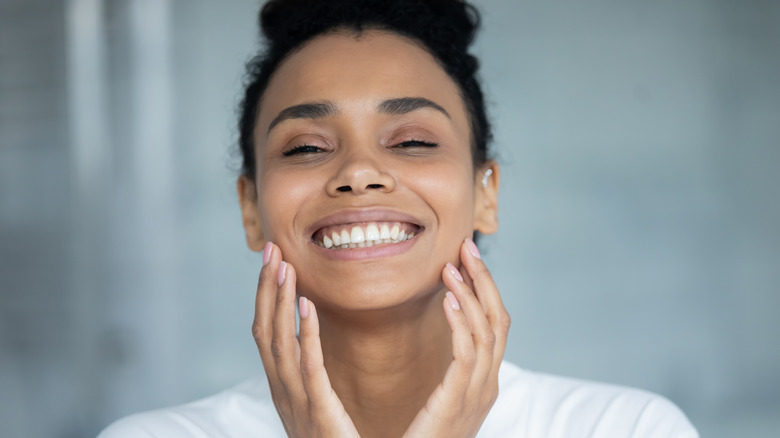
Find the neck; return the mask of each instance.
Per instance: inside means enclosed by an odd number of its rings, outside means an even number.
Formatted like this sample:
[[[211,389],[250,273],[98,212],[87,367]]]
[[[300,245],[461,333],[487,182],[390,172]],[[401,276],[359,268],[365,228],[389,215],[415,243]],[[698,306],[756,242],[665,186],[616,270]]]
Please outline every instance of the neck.
[[[415,302],[389,309],[373,311],[368,315],[362,310],[359,321],[324,311],[320,314],[320,329],[325,365],[332,385],[361,435],[365,437],[400,436],[423,406],[437,385],[441,382],[452,359],[451,332],[442,309],[443,293],[437,293]]]

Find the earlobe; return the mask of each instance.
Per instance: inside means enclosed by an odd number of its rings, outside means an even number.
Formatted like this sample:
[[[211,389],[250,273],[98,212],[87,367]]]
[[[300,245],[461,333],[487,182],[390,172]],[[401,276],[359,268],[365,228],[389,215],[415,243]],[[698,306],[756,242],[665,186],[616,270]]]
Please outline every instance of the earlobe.
[[[474,229],[483,234],[491,234],[496,232],[498,228],[498,194],[500,171],[498,164],[494,161],[490,161],[475,174],[475,204]]]
[[[237,181],[237,189],[239,202],[241,210],[242,221],[245,231],[247,245],[252,251],[259,252],[264,248],[265,242],[261,221],[259,215],[257,203],[258,200],[257,193],[253,180],[243,174]]]

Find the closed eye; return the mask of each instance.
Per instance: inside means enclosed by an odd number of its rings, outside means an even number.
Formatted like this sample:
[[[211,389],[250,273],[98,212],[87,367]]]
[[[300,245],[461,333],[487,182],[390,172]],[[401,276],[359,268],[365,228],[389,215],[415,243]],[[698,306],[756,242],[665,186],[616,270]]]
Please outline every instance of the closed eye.
[[[421,140],[412,139],[399,143],[396,147],[406,148],[421,147],[437,147],[438,145],[437,143],[429,142]]]
[[[283,156],[291,156],[299,154],[319,153],[324,150],[316,146],[309,145],[300,145],[288,150],[283,152]]]

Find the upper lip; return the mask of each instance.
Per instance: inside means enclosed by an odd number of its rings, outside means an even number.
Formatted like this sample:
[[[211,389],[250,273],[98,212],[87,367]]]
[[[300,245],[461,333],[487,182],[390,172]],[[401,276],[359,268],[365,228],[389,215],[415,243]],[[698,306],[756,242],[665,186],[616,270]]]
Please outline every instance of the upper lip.
[[[324,217],[313,223],[308,229],[309,235],[312,235],[318,230],[325,227],[335,225],[343,225],[352,223],[369,222],[404,222],[414,224],[424,229],[423,223],[417,218],[409,214],[386,208],[362,208],[360,209],[350,209],[342,210]]]

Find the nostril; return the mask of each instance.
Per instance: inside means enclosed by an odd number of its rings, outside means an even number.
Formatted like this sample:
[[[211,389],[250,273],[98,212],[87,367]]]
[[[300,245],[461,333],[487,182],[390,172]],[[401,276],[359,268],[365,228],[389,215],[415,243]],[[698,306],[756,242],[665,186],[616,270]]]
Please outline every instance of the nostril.
[[[351,187],[347,185],[345,186],[341,186],[336,189],[340,192],[347,192],[351,191]]]
[[[384,186],[381,184],[370,184],[366,187],[368,188],[375,189],[381,188]]]

